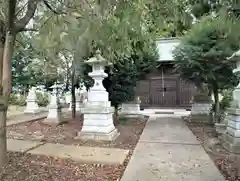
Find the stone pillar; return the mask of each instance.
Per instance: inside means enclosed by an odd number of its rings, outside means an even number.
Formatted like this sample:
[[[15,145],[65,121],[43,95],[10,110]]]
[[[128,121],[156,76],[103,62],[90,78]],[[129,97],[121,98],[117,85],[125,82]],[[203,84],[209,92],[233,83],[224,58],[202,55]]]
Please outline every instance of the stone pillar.
[[[51,97],[50,103],[48,107],[49,109],[48,115],[46,119],[45,118],[44,123],[49,124],[58,124],[62,123],[63,119],[62,118],[62,114],[59,98],[58,91],[58,87],[56,84],[50,88],[53,88],[53,91]]]
[[[130,117],[137,118],[142,117],[140,110],[140,105],[141,101],[139,97],[138,96],[135,100],[127,103],[123,103],[121,107],[121,111],[119,113],[120,116],[126,117]]]
[[[103,79],[108,76],[104,71],[104,67],[108,64],[108,61],[103,58],[100,54],[100,51],[97,51],[95,57],[89,59],[86,63],[92,65],[92,71],[88,75],[94,79],[94,85],[88,93],[88,100],[84,108],[82,108],[82,112],[84,115],[84,121],[83,126],[81,132],[79,132],[78,137],[82,139],[102,140],[109,141],[114,140],[119,134],[115,127],[113,123],[113,117],[114,109],[108,99],[108,93],[105,89],[102,84]]]
[[[76,89],[76,104],[75,102],[76,107],[76,111],[80,111],[81,107],[81,95],[80,88]]]
[[[234,89],[233,94],[233,101],[231,106],[232,107],[228,109],[228,112],[229,118],[226,131],[224,135],[223,136],[223,146],[229,151],[233,153],[240,153],[240,82],[237,87]],[[233,71],[236,72],[240,71],[240,61],[237,62],[237,68]],[[240,57],[240,51],[239,51],[235,53],[234,56]]]
[[[210,119],[210,112],[212,105],[212,101],[210,96],[208,96],[208,93],[205,89],[204,91],[200,91],[194,96],[191,111],[191,122],[204,122],[209,123]]]
[[[65,105],[66,104],[66,100],[64,94],[62,92],[61,95],[59,99],[60,99],[60,103],[61,105]]]
[[[223,146],[228,150],[231,152],[240,154],[240,109],[238,108],[232,108],[228,109],[228,114],[232,115],[230,120],[228,120],[227,128],[223,139]]]
[[[222,121],[223,122],[217,123],[215,123],[215,126],[217,133],[221,135],[225,133],[227,126],[228,122],[231,118],[231,115],[227,112],[229,111],[225,112],[224,117]]]
[[[29,91],[26,102],[27,102],[26,109],[25,107],[24,113],[34,113],[32,114],[39,112],[39,107],[37,103],[36,90],[35,86],[34,88],[33,86]]]
[[[71,91],[70,93],[69,91],[65,93],[65,99],[67,104],[71,103]]]
[[[87,102],[87,95],[88,93],[86,88],[84,85],[81,87],[80,96],[81,94],[80,101],[80,110],[82,113],[82,110],[85,106]]]

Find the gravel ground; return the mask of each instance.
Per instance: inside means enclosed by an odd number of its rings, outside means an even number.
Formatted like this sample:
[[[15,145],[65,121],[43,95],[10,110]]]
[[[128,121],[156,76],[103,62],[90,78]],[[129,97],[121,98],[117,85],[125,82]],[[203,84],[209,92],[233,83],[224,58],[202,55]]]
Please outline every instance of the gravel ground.
[[[217,134],[214,127],[210,125],[194,123],[187,123],[189,127],[193,133],[201,143],[204,148],[221,172],[227,181],[240,181],[240,177],[238,176],[237,175],[237,170],[240,169],[238,162],[235,155],[230,154],[226,149],[224,149],[220,143],[217,138]]]
[[[147,116],[144,120],[135,119],[131,119],[124,125],[115,125],[121,134],[114,142],[103,142],[83,141],[74,139],[80,129],[81,131],[82,121],[78,120],[72,120],[66,124],[57,126],[51,126],[43,124],[39,121],[23,123],[7,127],[8,138],[35,140],[46,142],[49,142],[67,144],[72,144],[86,146],[92,146],[114,148],[122,148],[129,149],[130,151],[123,165],[116,165],[82,164],[66,159],[60,159],[43,156],[37,156],[24,153],[9,153],[9,163],[0,175],[0,181],[77,181],[119,181],[130,159],[134,149],[139,139],[147,120]]]

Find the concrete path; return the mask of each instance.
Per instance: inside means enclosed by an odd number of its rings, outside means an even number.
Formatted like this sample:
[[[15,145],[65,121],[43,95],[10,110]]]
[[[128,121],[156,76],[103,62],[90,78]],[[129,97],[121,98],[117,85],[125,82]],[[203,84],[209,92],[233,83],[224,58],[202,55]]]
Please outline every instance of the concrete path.
[[[7,126],[9,126],[22,123],[31,121],[35,121],[43,119],[47,117],[48,113],[48,112],[47,108],[40,108],[40,112],[33,114],[24,114],[24,113],[17,115],[11,117],[10,120],[7,120]],[[72,113],[70,112],[69,112],[67,108],[63,108],[62,111],[64,116],[65,115]]]
[[[48,114],[46,111],[44,111],[34,114],[24,114],[15,116],[14,119],[8,120],[7,122],[7,126],[9,126],[22,123],[30,121],[34,121],[46,118]]]
[[[114,148],[106,148],[92,147],[88,147],[69,145],[58,144],[48,143],[33,141],[20,140],[8,139],[7,141],[7,145],[8,151],[19,152],[24,152],[36,155],[42,155],[61,158],[67,159],[71,159],[82,163],[92,163],[96,164],[100,163],[105,164],[123,164],[123,163],[129,152],[129,150],[120,149]]]
[[[184,113],[178,114],[175,113],[170,115],[152,115],[149,120],[145,128],[137,146],[122,178],[121,181],[223,181],[225,180],[198,141],[182,120],[181,117]]]

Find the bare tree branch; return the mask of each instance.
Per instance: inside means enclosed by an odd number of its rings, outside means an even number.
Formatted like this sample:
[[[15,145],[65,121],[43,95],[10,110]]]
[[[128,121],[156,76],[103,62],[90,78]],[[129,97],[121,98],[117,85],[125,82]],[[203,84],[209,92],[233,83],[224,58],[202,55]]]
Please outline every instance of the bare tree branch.
[[[21,29],[21,32],[26,31],[32,31],[33,32],[34,30],[34,32],[39,30],[38,29],[32,28],[25,28]]]
[[[33,17],[36,11],[37,7],[37,4],[42,0],[28,0],[27,9],[27,11],[23,18],[20,19],[15,22],[15,31],[18,32],[22,31]]]
[[[48,17],[46,21],[44,22],[43,23],[40,27],[40,29],[45,26],[50,19],[53,18],[54,13],[53,15],[52,13],[52,15]]]
[[[58,15],[63,14],[68,14],[65,12],[60,12],[53,9],[51,5],[46,1],[48,0],[43,0],[43,2],[49,10],[53,12],[53,13]]]
[[[20,12],[27,6],[28,2],[26,1],[24,5],[15,13],[15,17],[17,17]]]

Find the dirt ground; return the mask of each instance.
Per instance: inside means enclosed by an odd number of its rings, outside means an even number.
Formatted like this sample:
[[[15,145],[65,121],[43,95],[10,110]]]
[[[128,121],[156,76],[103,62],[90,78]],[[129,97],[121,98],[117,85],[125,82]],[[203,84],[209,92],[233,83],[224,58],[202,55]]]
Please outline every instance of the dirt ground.
[[[105,142],[83,141],[75,139],[77,132],[81,130],[83,122],[79,119],[71,120],[66,124],[55,126],[50,126],[42,123],[42,121],[27,122],[7,127],[7,138],[31,140],[38,140],[38,141],[55,143],[70,144],[85,146],[116,148],[122,148],[130,150],[129,154],[125,160],[123,165],[81,164],[71,160],[54,158],[43,156],[35,156],[24,153],[9,153],[9,157],[10,163],[0,175],[0,180],[3,181],[56,181],[66,181],[64,180],[73,181],[119,181],[129,161],[135,147],[139,139],[148,118],[146,117],[143,119],[128,119],[125,124],[117,124],[116,127],[120,132],[120,136],[113,142]]]
[[[238,176],[237,172],[238,168],[240,171],[240,164],[238,164],[239,160],[235,159],[240,155],[234,155],[230,153],[225,149],[223,147],[220,142],[219,142],[217,133],[213,125],[207,125],[203,123],[192,123],[186,122],[193,133],[201,143],[204,148],[216,165],[227,181],[240,181],[240,177]]]
[[[142,120],[131,118],[124,125],[120,124],[116,125],[116,127],[120,133],[120,135],[115,141],[111,142],[105,142],[85,141],[76,139],[77,133],[81,130],[83,122],[78,119],[69,121],[67,124],[60,125],[56,127],[56,126],[47,125],[40,121],[28,122],[15,125],[7,127],[7,137],[13,139],[35,140],[45,142],[58,143],[85,146],[90,146],[105,147],[114,148],[133,149],[135,146],[144,127],[146,122],[146,118]]]

